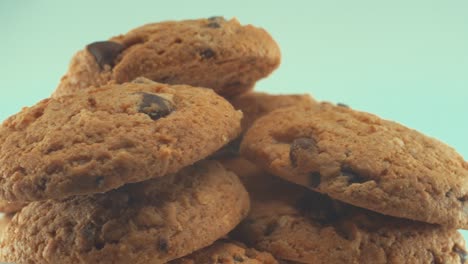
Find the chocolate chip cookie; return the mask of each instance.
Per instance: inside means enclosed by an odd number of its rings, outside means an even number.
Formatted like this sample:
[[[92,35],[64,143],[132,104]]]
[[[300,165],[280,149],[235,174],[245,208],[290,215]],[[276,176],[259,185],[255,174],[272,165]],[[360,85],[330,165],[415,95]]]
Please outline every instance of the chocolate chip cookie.
[[[176,84],[185,84],[211,88],[223,96],[231,96],[240,94],[251,89],[256,81],[268,75],[280,65],[280,51],[278,45],[265,30],[250,25],[242,26],[236,19],[226,20],[220,16],[206,19],[175,21],[169,21],[144,25],[125,34],[114,37],[108,40],[91,43],[85,49],[78,52],[72,59],[68,70],[54,93],[54,97],[72,93],[91,86],[100,86],[112,80],[121,83],[127,82],[141,76],[163,83]]]
[[[319,264],[324,263],[330,264],[337,263],[386,263],[465,263],[468,257],[462,236],[455,230],[434,225],[386,216],[339,202],[331,199],[326,196],[287,182],[279,178],[267,175],[266,173],[254,175],[251,170],[247,170],[248,175],[242,175],[242,179],[251,195],[251,210],[249,215],[233,233],[234,238],[244,242],[249,246],[272,253],[276,258],[301,263]],[[255,178],[248,182],[245,178]],[[243,170],[237,170],[241,176]]]
[[[80,196],[59,200],[40,201],[31,203],[15,216],[10,223],[0,243],[0,260],[18,263],[163,263],[182,257],[211,244],[228,233],[245,217],[249,209],[249,196],[235,174],[227,171],[218,163],[213,161],[204,161],[184,169],[178,173],[139,183],[126,185],[109,193]]]
[[[236,264],[240,263],[247,264],[279,264],[268,252],[260,252],[254,249],[248,248],[237,242],[226,240],[221,240],[208,247],[200,250],[186,257],[169,262],[169,264]]]
[[[309,108],[288,108],[277,110],[258,120],[245,136],[241,148],[241,153],[273,174],[322,193],[327,194],[335,199],[384,214],[457,228],[468,228],[468,163],[452,148],[434,139],[394,122],[388,121],[367,113],[356,111],[346,107],[323,103],[319,107]]]
[[[5,121],[0,129],[0,198],[10,201],[29,201],[68,197],[74,195],[97,193],[105,192],[131,182],[137,182],[175,172],[182,168],[206,157],[237,136],[240,131],[240,121],[242,114],[234,109],[227,101],[209,89],[180,85],[174,86],[152,82],[146,79],[138,79],[134,83],[112,84],[96,89],[84,91],[68,96],[43,100],[34,106],[25,109]]]

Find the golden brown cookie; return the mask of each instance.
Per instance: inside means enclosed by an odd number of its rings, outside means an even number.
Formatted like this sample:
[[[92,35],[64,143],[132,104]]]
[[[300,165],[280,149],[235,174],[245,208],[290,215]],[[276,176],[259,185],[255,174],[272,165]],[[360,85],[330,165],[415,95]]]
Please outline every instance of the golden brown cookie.
[[[288,108],[277,110],[258,120],[245,136],[241,148],[242,154],[271,173],[348,203],[384,214],[457,228],[468,228],[468,163],[452,148],[434,139],[396,123],[381,119],[376,116],[344,107],[323,103],[320,107],[310,108]]]
[[[226,240],[221,240],[208,247],[200,250],[186,257],[169,262],[169,264],[240,264],[238,263],[247,264],[279,264],[268,252],[260,252],[254,249],[248,248],[238,242]]]
[[[78,52],[72,59],[68,71],[61,81],[53,96],[59,96],[72,93],[90,86],[101,86],[112,80],[121,83],[127,82],[141,76],[163,83],[180,84],[213,88],[216,92],[224,96],[231,96],[240,94],[251,89],[257,80],[265,77],[278,67],[280,62],[280,51],[278,45],[265,30],[250,25],[242,26],[236,19],[226,20],[220,16],[207,19],[176,21],[169,21],[144,25],[125,34],[114,37],[106,41],[91,43],[85,49]]]
[[[19,263],[150,263],[160,264],[186,255],[211,244],[228,233],[245,217],[249,209],[249,196],[235,174],[227,171],[218,163],[212,161],[203,161],[174,174],[144,182],[127,185],[107,193],[73,197],[61,200],[50,200],[31,203],[12,219],[0,244],[0,260]]]
[[[455,230],[434,225],[386,216],[339,202],[331,199],[326,196],[289,183],[281,179],[264,174],[253,175],[250,170],[240,169],[239,174],[246,171],[250,174],[243,175],[242,178],[252,198],[250,214],[233,233],[234,238],[244,242],[249,246],[272,253],[276,258],[306,264],[362,263],[385,264],[396,263],[464,263],[467,259],[467,254],[462,236]],[[249,182],[245,181],[246,177],[257,178]]]
[[[112,84],[97,89],[84,91],[72,95],[44,100],[32,107],[27,108],[6,120],[0,129],[0,198],[11,201],[30,201],[54,198],[63,198],[73,195],[105,192],[131,182],[137,182],[175,172],[182,168],[208,156],[239,134],[241,113],[237,111],[224,99],[209,89],[180,85],[173,86],[151,82],[146,79],[139,79],[134,83],[128,83],[120,85]]]

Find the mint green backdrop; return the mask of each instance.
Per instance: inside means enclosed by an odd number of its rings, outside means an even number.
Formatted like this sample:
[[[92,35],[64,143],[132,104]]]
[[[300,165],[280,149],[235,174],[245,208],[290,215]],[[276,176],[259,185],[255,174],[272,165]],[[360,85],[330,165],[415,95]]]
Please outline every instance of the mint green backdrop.
[[[331,0],[287,1],[222,1],[218,0],[180,1],[116,1],[81,0],[77,1],[51,0],[0,0],[0,7],[0,90],[1,120],[47,96],[54,90],[73,53],[91,42],[105,39],[145,23],[164,20],[206,17],[216,15],[235,16],[243,23],[250,23],[266,28],[281,45],[283,57],[282,65],[273,75],[258,84],[257,90],[275,93],[310,93],[318,99],[345,103],[357,109],[375,113],[385,118],[397,121],[437,138],[453,146],[466,158],[468,154],[468,61],[468,0],[400,0],[384,1],[370,0],[340,1]]]

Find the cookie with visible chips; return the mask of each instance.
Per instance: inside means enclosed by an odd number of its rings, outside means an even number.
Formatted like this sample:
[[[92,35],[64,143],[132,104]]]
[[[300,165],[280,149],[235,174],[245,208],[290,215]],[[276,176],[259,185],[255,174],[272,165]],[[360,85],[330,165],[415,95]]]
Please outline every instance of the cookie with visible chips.
[[[128,264],[164,263],[182,257],[207,246],[226,235],[247,215],[249,208],[249,197],[245,189],[235,174],[227,171],[216,161],[202,161],[177,173],[139,183],[129,184],[108,193],[78,196],[60,200],[52,200],[32,202],[15,215],[8,225],[0,242],[0,260],[18,263],[119,263]]]
[[[176,84],[184,84],[212,88],[218,93],[227,97],[237,95],[252,89],[256,81],[267,76],[280,65],[280,51],[278,45],[265,30],[250,25],[242,26],[236,19],[226,20],[220,16],[206,19],[175,21],[169,21],[144,25],[125,34],[114,37],[106,41],[102,41],[89,44],[85,49],[78,52],[72,59],[68,70],[54,93],[54,97],[72,93],[93,86],[101,86],[112,80],[118,83],[127,82],[141,76],[163,83]]]
[[[234,238],[252,247],[269,252],[277,259],[307,264],[364,263],[386,264],[391,263],[465,263],[468,257],[463,238],[455,229],[387,216],[339,202],[328,197],[270,175],[258,169],[254,169],[255,165],[239,158],[222,162],[241,178],[251,196],[251,210],[248,216],[232,234]]]
[[[323,102],[319,107],[309,108],[288,108],[277,110],[258,120],[246,134],[241,146],[241,154],[273,174],[319,192],[327,194],[335,199],[384,214],[455,228],[468,228],[468,164],[454,149],[435,139],[431,138],[397,123],[381,119],[374,115]]]
[[[83,91],[72,95],[44,100],[7,119],[0,129],[0,198],[9,201],[29,201],[64,198],[75,195],[107,192],[127,183],[137,182],[175,172],[182,168],[206,157],[234,138],[239,134],[242,114],[234,109],[226,100],[209,89],[180,85],[174,86],[152,82],[146,79],[139,79],[134,82],[120,85],[112,84],[96,89]]]

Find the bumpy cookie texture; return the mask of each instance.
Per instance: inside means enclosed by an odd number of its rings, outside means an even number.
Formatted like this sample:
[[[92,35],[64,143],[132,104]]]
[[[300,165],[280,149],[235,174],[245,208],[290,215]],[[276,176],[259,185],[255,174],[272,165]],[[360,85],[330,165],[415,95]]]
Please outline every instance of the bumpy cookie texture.
[[[253,175],[249,169],[248,174],[242,176],[252,199],[252,207],[249,215],[233,233],[233,237],[252,247],[270,252],[278,259],[302,263],[318,264],[323,263],[331,264],[336,263],[386,263],[465,263],[467,258],[464,241],[461,235],[454,229],[447,229],[439,226],[386,216],[349,205],[331,199],[326,196],[292,184],[275,177],[264,174]],[[253,178],[250,182],[244,180],[248,177]]]
[[[228,233],[232,229],[245,217],[249,209],[249,196],[235,174],[227,171],[218,163],[213,161],[205,161],[184,169],[179,173],[139,183],[127,185],[107,193],[84,196],[78,196],[57,201],[51,200],[31,203],[12,219],[0,244],[0,260],[18,263],[164,263],[182,257],[211,244]]]
[[[212,88],[218,93],[224,96],[231,96],[240,94],[252,88],[257,80],[265,77],[278,67],[280,62],[280,51],[278,46],[269,34],[264,30],[250,25],[242,26],[236,19],[226,20],[220,16],[207,19],[176,21],[170,21],[145,25],[131,31],[124,35],[116,36],[107,41],[96,42],[89,45],[83,50],[78,52],[72,59],[68,71],[61,81],[54,94],[54,97],[72,93],[91,86],[101,86],[112,80],[121,83],[127,82],[141,76],[163,83],[182,84]]]
[[[247,248],[240,243],[232,241],[225,241],[221,240],[206,248],[200,250],[186,257],[169,262],[169,264],[236,264],[240,263],[245,264],[279,264],[268,252],[260,252],[254,249]]]
[[[52,198],[63,198],[73,195],[105,192],[118,187],[126,183],[137,182],[175,172],[211,154],[239,134],[241,113],[237,111],[224,99],[208,89],[185,86],[173,86],[151,82],[146,79],[139,79],[134,83],[128,83],[121,85],[110,85],[64,97],[44,100],[32,107],[23,109],[20,113],[7,119],[0,129],[0,198],[11,201],[31,201]]]
[[[250,128],[257,119],[277,109],[294,106],[314,107],[318,103],[309,95],[275,95],[258,92],[250,92],[230,99],[230,101],[234,108],[243,112],[243,118],[241,122],[242,130],[244,132]],[[242,135],[222,148],[213,155],[212,158],[226,158],[239,156],[239,150],[242,139]]]
[[[27,205],[27,203],[17,202],[10,202],[2,200],[0,200],[0,213],[4,213],[9,214],[15,213],[19,211],[25,206]]]
[[[334,105],[324,103],[317,107],[308,109],[290,108],[277,110],[258,120],[245,136],[241,148],[241,153],[273,174],[331,196],[336,199],[361,207],[389,215],[438,224],[455,228],[468,228],[468,164],[457,152],[450,147],[436,140],[394,122],[383,120],[373,115]]]

